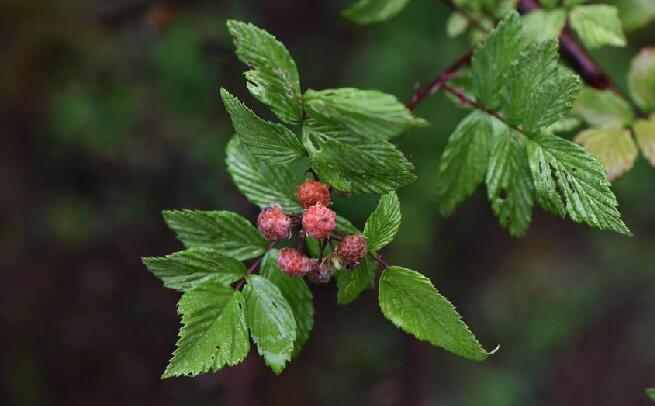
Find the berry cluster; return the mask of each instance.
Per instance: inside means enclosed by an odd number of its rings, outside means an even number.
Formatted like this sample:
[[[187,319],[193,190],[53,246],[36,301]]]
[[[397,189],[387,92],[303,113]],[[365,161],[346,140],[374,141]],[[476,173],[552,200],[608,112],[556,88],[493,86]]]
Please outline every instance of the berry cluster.
[[[336,229],[336,213],[327,206],[331,204],[330,192],[328,186],[318,181],[308,180],[299,185],[296,196],[301,206],[305,209],[301,217],[288,214],[284,212],[279,204],[272,204],[262,210],[258,217],[257,223],[259,231],[267,240],[274,241],[290,238],[296,226],[302,226],[301,233],[318,240],[329,240]],[[345,267],[350,268],[354,267],[366,256],[368,249],[366,240],[363,236],[355,235],[347,235],[340,240],[336,248],[326,256],[316,259],[310,258],[298,250],[290,248],[284,248],[280,250],[278,258],[278,266],[286,275],[294,277],[302,277],[306,275],[313,283],[327,283],[336,270]]]

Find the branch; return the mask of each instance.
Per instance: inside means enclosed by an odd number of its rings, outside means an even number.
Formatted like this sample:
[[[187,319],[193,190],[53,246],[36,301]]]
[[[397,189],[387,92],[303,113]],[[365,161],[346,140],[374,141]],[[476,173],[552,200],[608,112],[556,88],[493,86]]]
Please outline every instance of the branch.
[[[459,69],[469,64],[471,60],[473,51],[470,50],[448,67],[433,81],[424,87],[418,88],[412,96],[410,101],[407,105],[408,109],[413,110],[419,102],[420,102],[425,98],[431,96],[444,86],[446,82],[454,77]]]

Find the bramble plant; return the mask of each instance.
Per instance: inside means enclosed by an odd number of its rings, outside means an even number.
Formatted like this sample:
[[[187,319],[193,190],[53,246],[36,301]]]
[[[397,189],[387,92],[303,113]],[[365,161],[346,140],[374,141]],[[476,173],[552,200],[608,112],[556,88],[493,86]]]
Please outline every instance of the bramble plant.
[[[484,181],[492,210],[512,236],[523,236],[528,230],[535,202],[554,214],[604,230],[631,235],[621,218],[609,181],[629,169],[637,155],[632,133],[649,161],[655,164],[655,116],[645,116],[655,111],[655,53],[645,49],[633,60],[629,81],[634,102],[617,90],[595,64],[580,68],[580,58],[589,58],[565,26],[567,19],[585,46],[626,45],[616,7],[608,5],[583,5],[581,0],[543,1],[544,11],[533,1],[460,0],[446,2],[455,9],[447,30],[453,36],[470,29],[474,47],[425,87],[418,89],[407,105],[380,91],[349,88],[302,91],[296,65],[288,50],[274,36],[250,23],[227,21],[239,59],[251,68],[245,74],[248,91],[282,122],[272,123],[261,118],[224,88],[219,92],[236,131],[226,147],[226,164],[234,182],[247,199],[261,208],[256,227],[239,215],[228,211],[165,210],[163,218],[187,249],[160,258],[143,258],[144,265],[169,288],[183,292],[177,308],[182,320],[178,344],[163,378],[212,372],[240,363],[250,351],[250,337],[268,366],[277,374],[300,352],[312,331],[314,310],[311,291],[306,282],[325,283],[335,279],[338,304],[351,304],[363,290],[377,287],[380,311],[396,326],[415,337],[471,360],[484,360],[494,352],[484,349],[448,300],[440,294],[427,277],[415,271],[387,263],[379,252],[393,240],[401,223],[400,202],[395,190],[414,181],[413,165],[391,141],[406,130],[428,124],[411,112],[423,99],[443,89],[456,103],[471,111],[454,130],[441,157],[435,181],[437,204],[442,213],[449,214]],[[376,194],[380,200],[361,231],[330,207],[336,192]],[[343,12],[346,17],[362,24],[382,21],[401,11],[408,0],[361,0]],[[580,127],[582,120],[591,127],[580,132],[573,143],[555,133]],[[571,69],[561,64],[560,54],[569,62]]]

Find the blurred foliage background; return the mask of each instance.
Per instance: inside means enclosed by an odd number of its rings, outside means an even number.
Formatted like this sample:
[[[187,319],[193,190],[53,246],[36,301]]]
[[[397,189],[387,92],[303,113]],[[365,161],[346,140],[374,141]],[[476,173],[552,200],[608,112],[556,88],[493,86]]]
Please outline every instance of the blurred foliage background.
[[[469,48],[466,39],[448,39],[444,26],[450,10],[433,0],[415,0],[396,18],[379,26],[357,27],[338,15],[349,0],[210,0],[160,2],[144,0],[4,0],[0,2],[0,182],[0,264],[4,278],[0,288],[0,405],[251,405],[648,405],[643,388],[655,385],[655,172],[640,156],[635,169],[614,184],[624,218],[636,236],[630,238],[604,233],[538,212],[526,239],[512,239],[497,223],[481,191],[448,219],[438,215],[432,196],[435,170],[447,136],[465,113],[440,94],[420,105],[416,112],[433,124],[400,137],[398,144],[417,166],[418,182],[400,190],[404,221],[395,243],[384,253],[389,261],[427,274],[441,291],[454,302],[487,348],[500,344],[500,352],[483,363],[474,363],[421,343],[400,332],[382,317],[372,290],[347,307],[338,307],[332,285],[315,288],[316,326],[304,351],[281,376],[274,376],[253,351],[243,366],[194,379],[159,380],[177,337],[176,293],[165,288],[141,266],[140,257],[166,254],[181,248],[158,214],[164,208],[232,209],[254,220],[257,210],[238,193],[225,171],[224,148],[232,127],[219,101],[218,88],[224,86],[263,115],[265,110],[245,91],[244,66],[236,59],[224,23],[227,18],[249,20],[278,35],[296,59],[304,89],[346,86],[381,89],[407,101],[417,81],[425,83]],[[630,58],[655,38],[654,25],[629,34],[630,46],[593,53],[623,89]],[[354,198],[336,207],[360,226],[374,205],[373,198]]]

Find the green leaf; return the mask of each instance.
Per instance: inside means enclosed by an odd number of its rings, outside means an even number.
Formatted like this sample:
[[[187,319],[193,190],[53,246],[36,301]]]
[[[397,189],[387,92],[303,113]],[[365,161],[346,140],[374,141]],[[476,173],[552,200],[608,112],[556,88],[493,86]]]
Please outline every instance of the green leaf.
[[[259,354],[263,357],[267,365],[277,374],[281,373],[293,354],[297,327],[291,307],[277,286],[264,277],[250,274],[247,279],[247,283],[244,289],[244,294],[246,298],[246,318],[253,340],[257,346]]]
[[[247,148],[251,155],[256,159],[273,164],[285,164],[293,161],[303,156],[305,152],[302,145],[294,133],[283,125],[267,122],[259,117],[226,90],[221,88],[220,92],[225,106],[232,120],[236,132],[243,146]]]
[[[348,234],[361,234],[361,231],[350,222],[350,221],[345,218],[341,216],[337,215],[336,221],[337,227],[338,230],[343,233]]]
[[[569,8],[582,4],[588,1],[589,0],[564,0],[564,7]]]
[[[600,160],[603,164],[607,173],[607,179],[611,181],[619,177],[632,168],[635,160],[638,154],[637,148],[632,138],[630,131],[620,126],[609,126],[601,128],[593,128],[582,131],[575,137],[574,141],[582,146],[594,156]]]
[[[293,278],[286,275],[279,269],[277,263],[278,251],[274,249],[268,251],[262,262],[260,274],[278,287],[280,291],[289,304],[293,314],[297,328],[293,356],[294,357],[299,353],[309,338],[309,334],[313,327],[313,319],[314,315],[313,298],[312,294],[303,278]]]
[[[562,9],[557,9],[553,10],[537,10],[530,13],[523,17],[523,33],[525,37],[533,41],[541,42],[553,39],[557,39],[565,24],[566,20],[566,12]]]
[[[345,305],[350,303],[356,299],[363,291],[374,287],[375,279],[376,263],[367,258],[353,269],[343,269],[336,272],[335,276],[337,284],[337,303],[341,305]]]
[[[482,347],[473,334],[462,320],[452,304],[436,290],[428,278],[410,269],[393,266],[384,271],[379,281],[379,304],[384,315],[396,326],[422,340],[426,341],[433,345],[441,347],[460,356],[473,360],[480,361],[485,359],[491,354]]]
[[[196,287],[208,281],[212,281],[224,285],[228,285],[244,277],[246,269],[243,263],[233,258],[222,255],[217,250],[206,248],[191,248],[186,250],[174,253],[164,257],[151,257],[143,258],[143,262],[150,272],[163,281],[165,287],[181,291],[186,291]]]
[[[453,12],[449,17],[447,23],[446,30],[448,37],[456,37],[464,33],[468,27],[469,23],[465,16],[458,12]]]
[[[638,120],[634,126],[634,130],[637,141],[644,156],[645,156],[652,166],[655,166],[655,115],[648,120]]]
[[[628,75],[629,86],[632,95],[639,106],[646,110],[651,111],[655,110],[655,48],[643,48],[640,52],[632,61],[630,71]]]
[[[256,159],[242,146],[238,137],[233,135],[226,148],[226,158],[227,168],[235,184],[244,195],[253,203],[262,208],[274,203],[279,203],[286,212],[302,212],[302,207],[297,203],[295,195],[297,186],[289,169],[285,166],[267,164]]]
[[[500,91],[503,86],[504,78],[512,63],[520,53],[523,45],[521,34],[522,27],[519,14],[512,10],[497,26],[488,37],[475,51],[473,55],[471,65],[474,93],[478,101],[485,107],[489,109],[497,109],[501,104]]]
[[[339,190],[350,192],[385,194],[414,181],[416,177],[412,172],[413,166],[397,148],[387,141],[371,139],[351,133],[310,123],[306,123],[303,130],[303,143],[309,154],[312,167],[320,176],[322,181]]]
[[[627,31],[635,30],[645,26],[655,18],[655,3],[651,0],[612,0],[608,2],[617,7],[619,15],[623,25],[623,28]]]
[[[162,212],[165,222],[175,233],[177,237],[188,248],[211,248],[226,256],[235,258],[239,260],[244,260],[260,256],[265,250],[266,242],[257,229],[250,224],[246,219],[235,213],[226,211],[171,210]]]
[[[242,361],[248,353],[250,348],[244,310],[244,298],[240,292],[212,281],[208,281],[183,295],[178,304],[178,312],[182,317],[183,326],[180,330],[177,348],[162,377],[166,378],[183,375],[192,376],[210,371],[215,372],[227,365],[232,366]]]
[[[316,91],[310,89],[305,94],[305,108],[310,117],[314,119],[317,123],[331,128],[343,130],[373,140],[385,140],[393,137],[412,127],[426,125],[427,121],[413,116],[407,107],[391,95],[374,90],[365,90],[350,88],[340,88]]]
[[[518,237],[526,234],[531,220],[534,196],[534,188],[529,166],[527,153],[524,139],[517,133],[502,123],[494,122],[494,140],[490,155],[486,178],[487,194],[493,210],[502,225],[508,229],[511,235]]]
[[[623,234],[630,235],[630,231],[623,222],[617,207],[618,203],[605,176],[605,170],[601,162],[591,155],[582,147],[562,138],[546,134],[542,134],[527,141],[528,154],[538,202],[546,209],[562,217],[568,214],[573,221],[590,225],[602,229],[612,230]]]
[[[647,388],[645,391],[647,395],[651,400],[655,401],[655,388]]]
[[[549,126],[546,131],[555,133],[564,132],[569,132],[574,130],[578,128],[582,124],[579,118],[574,117],[568,116],[559,120],[555,123]]]
[[[473,193],[478,185],[484,178],[487,165],[492,134],[491,120],[489,115],[480,111],[474,111],[462,120],[449,139],[441,158],[436,179],[436,196],[442,213],[446,215],[450,214],[455,210],[456,206]]]
[[[599,90],[588,87],[584,87],[573,107],[573,113],[581,118],[591,126],[600,127],[611,125],[628,125],[634,121],[634,114],[629,103],[619,96],[614,92],[610,90]]]
[[[291,124],[296,124],[302,121],[303,115],[298,72],[294,61],[283,44],[266,31],[251,24],[228,19],[227,24],[229,32],[234,38],[236,53],[240,60],[253,69],[246,72],[247,86],[252,95],[265,104],[282,120]]]
[[[409,0],[358,0],[358,1],[346,9],[342,11],[342,15],[352,21],[363,25],[380,22],[390,19],[404,9]]]
[[[616,7],[605,5],[586,5],[574,7],[570,14],[570,22],[572,27],[586,46],[592,48],[596,48],[607,45],[612,46],[626,46],[626,41]]]
[[[377,207],[370,215],[365,225],[364,234],[367,239],[368,247],[369,251],[375,252],[387,245],[392,241],[400,226],[401,220],[400,203],[396,193],[392,192],[381,197]]]

